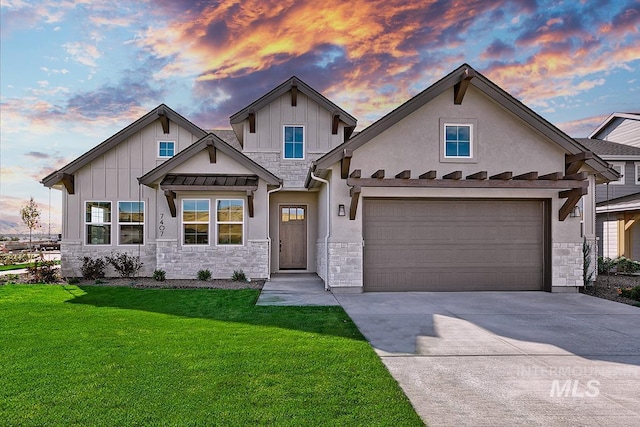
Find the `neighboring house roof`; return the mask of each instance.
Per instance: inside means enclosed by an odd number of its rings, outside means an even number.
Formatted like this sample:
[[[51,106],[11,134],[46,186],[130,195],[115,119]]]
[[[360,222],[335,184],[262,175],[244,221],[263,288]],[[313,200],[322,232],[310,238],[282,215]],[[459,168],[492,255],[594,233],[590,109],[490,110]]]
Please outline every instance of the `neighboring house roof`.
[[[624,196],[606,201],[603,201],[596,204],[596,213],[607,213],[631,211],[636,210],[640,210],[640,192]]]
[[[80,169],[136,133],[157,120],[163,120],[167,127],[169,126],[167,119],[172,121],[199,137],[205,136],[206,132],[170,108],[164,104],[160,104],[159,106],[92,149],[65,166],[43,178],[40,182],[47,187],[53,187],[61,182],[65,174],[71,175]]]
[[[269,92],[230,117],[230,121],[242,145],[242,125],[249,116],[249,114],[257,111],[269,104],[295,87],[297,91],[302,93],[326,110],[335,115],[339,115],[339,120],[346,124],[345,140],[349,137],[355,128],[357,123],[357,119],[345,111],[308,85],[296,76],[292,77]]]
[[[219,137],[213,133],[209,133],[202,138],[138,179],[139,183],[150,186],[168,174],[176,167],[188,160],[193,156],[203,150],[207,150],[210,147],[217,149],[248,169],[271,185],[280,185],[282,180],[224,141]]]
[[[354,150],[360,147],[440,95],[462,81],[463,79],[542,134],[571,154],[576,154],[584,152],[584,148],[573,139],[510,95],[470,66],[465,63],[458,68],[371,125],[350,139],[313,162],[311,167],[312,171],[325,169],[340,161],[345,150]],[[618,178],[618,174],[603,160],[596,155],[591,159],[587,160],[586,164],[601,174],[607,180],[614,180]],[[308,175],[306,185],[310,185],[310,179]]]
[[[624,119],[636,120],[640,121],[640,113],[628,113],[614,112],[602,123],[587,137],[592,138],[596,138],[604,130],[615,120],[619,118]]]
[[[640,147],[637,147],[619,143],[593,138],[574,138],[586,148],[604,159],[620,156],[631,156],[640,158]]]
[[[240,152],[242,149],[242,147],[236,136],[234,131],[230,129],[214,129],[209,131],[217,136],[225,142]]]

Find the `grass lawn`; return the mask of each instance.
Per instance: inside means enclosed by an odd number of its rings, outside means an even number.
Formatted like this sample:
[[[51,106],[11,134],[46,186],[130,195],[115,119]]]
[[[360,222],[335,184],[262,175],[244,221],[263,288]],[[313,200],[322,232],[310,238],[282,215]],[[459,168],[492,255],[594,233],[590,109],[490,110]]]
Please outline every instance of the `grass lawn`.
[[[7,285],[0,288],[0,418],[2,425],[127,425],[289,425],[293,426],[318,425],[423,425],[406,397],[341,307],[255,307],[258,290],[157,290],[97,286]]]
[[[0,265],[0,271],[8,271],[20,269],[23,269],[34,266],[33,262],[29,263],[20,264],[4,265]],[[58,265],[60,264],[60,260],[55,260],[54,263]]]

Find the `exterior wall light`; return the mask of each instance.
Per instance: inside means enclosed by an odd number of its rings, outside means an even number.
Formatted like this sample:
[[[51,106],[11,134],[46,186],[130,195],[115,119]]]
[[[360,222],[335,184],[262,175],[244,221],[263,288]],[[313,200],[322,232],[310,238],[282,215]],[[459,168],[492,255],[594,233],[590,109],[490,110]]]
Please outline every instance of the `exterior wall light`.
[[[580,208],[577,204],[572,210],[570,214],[570,217],[582,217],[582,213]]]
[[[342,216],[341,217],[346,215],[345,209],[345,205],[343,204],[339,204],[338,209],[338,216]]]

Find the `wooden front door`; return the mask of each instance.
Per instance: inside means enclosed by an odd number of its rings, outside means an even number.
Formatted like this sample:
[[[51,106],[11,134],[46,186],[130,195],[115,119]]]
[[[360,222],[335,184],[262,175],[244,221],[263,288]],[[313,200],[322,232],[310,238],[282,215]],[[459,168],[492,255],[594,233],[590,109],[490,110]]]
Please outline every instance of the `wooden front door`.
[[[306,207],[297,205],[280,206],[279,248],[279,269],[307,269],[307,220]]]

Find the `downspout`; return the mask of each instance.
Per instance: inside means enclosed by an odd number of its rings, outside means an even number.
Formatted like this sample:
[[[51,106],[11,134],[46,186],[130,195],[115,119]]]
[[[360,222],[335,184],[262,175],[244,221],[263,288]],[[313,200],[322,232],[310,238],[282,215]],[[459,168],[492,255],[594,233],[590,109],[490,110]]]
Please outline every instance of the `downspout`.
[[[314,174],[314,171],[311,171],[310,176],[313,180],[323,183],[327,185],[327,232],[325,238],[325,266],[326,270],[325,277],[325,291],[329,291],[329,249],[328,244],[330,236],[331,228],[330,202],[331,200],[330,195],[331,193],[330,188],[329,181],[318,177]]]
[[[279,191],[283,189],[283,184],[281,183],[278,188],[271,190],[267,190],[267,199],[266,220],[266,224],[268,247],[268,268],[267,281],[270,281],[271,277],[272,247],[272,241],[270,235],[270,196],[271,194]]]

